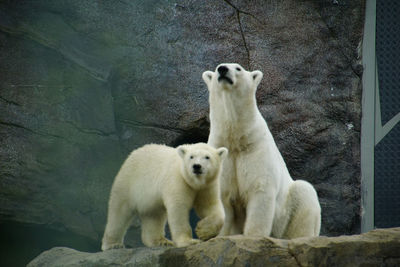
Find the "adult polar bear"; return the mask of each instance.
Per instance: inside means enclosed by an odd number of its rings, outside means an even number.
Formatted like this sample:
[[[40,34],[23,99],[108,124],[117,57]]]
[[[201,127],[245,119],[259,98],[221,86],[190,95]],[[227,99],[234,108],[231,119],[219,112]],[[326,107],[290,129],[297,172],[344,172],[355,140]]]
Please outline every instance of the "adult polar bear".
[[[210,133],[208,143],[214,147],[226,147],[230,152],[223,164],[223,169],[221,177],[221,195],[225,213],[225,221],[219,235],[243,234],[250,236],[269,236],[288,239],[299,237],[320,235],[321,211],[316,191],[308,182],[299,180],[293,181],[265,121],[257,107],[255,94],[257,87],[264,75],[259,71],[248,72],[237,64],[220,64],[215,71],[205,71],[202,76],[209,89],[210,115]]]

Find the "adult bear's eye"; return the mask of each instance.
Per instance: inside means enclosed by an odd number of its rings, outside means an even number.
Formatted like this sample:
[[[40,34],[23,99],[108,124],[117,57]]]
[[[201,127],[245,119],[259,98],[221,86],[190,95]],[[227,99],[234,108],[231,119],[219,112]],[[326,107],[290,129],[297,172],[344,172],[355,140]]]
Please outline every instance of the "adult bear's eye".
[[[237,71],[241,71],[241,70],[238,66],[236,69]]]
[[[205,159],[208,160],[211,158],[209,156],[205,156]]]
[[[190,155],[190,159],[193,159],[195,157],[191,156]]]

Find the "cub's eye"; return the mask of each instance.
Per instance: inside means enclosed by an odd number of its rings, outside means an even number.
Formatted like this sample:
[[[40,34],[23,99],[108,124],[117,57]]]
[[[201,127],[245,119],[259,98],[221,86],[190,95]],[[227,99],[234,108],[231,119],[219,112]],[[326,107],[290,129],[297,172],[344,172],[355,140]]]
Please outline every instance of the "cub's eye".
[[[193,159],[195,157],[191,156],[190,155],[190,159]]]
[[[237,71],[241,71],[241,70],[238,66],[236,69]]]
[[[209,156],[205,156],[205,159],[208,160],[211,158]]]

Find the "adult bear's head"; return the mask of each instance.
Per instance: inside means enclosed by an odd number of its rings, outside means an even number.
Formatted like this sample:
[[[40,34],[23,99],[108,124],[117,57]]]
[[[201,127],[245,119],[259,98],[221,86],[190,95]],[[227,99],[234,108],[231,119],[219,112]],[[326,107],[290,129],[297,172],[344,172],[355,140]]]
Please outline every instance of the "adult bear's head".
[[[214,90],[219,91],[225,90],[233,93],[244,94],[255,93],[256,90],[263,76],[262,72],[258,70],[250,72],[245,70],[243,67],[238,64],[234,63],[222,63],[216,67],[215,72],[209,71],[205,71],[202,76],[203,79],[207,85],[210,92]]]

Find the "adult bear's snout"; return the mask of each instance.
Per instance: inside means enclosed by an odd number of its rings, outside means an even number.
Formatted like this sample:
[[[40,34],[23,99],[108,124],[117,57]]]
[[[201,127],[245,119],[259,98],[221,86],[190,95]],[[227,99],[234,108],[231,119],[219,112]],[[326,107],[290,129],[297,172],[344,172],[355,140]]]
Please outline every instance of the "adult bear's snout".
[[[218,73],[222,76],[225,76],[229,69],[225,66],[221,66],[217,68]]]

